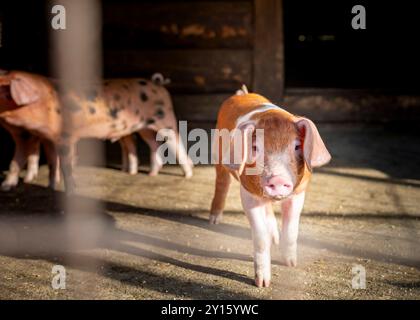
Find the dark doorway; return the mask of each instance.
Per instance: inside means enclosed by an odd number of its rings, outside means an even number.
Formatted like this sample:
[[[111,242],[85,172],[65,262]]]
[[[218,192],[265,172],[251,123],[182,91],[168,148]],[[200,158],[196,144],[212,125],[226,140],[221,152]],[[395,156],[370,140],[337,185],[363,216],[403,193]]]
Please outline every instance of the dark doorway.
[[[420,50],[417,45],[419,37],[420,22],[414,1],[401,1],[391,4],[375,1],[298,1],[284,0],[286,87],[317,87],[371,89],[378,89],[388,91],[395,91],[399,93],[418,92],[418,81],[414,81],[420,72],[419,63]],[[366,8],[366,30],[353,30],[351,22],[354,15],[351,11],[353,6],[361,4]]]

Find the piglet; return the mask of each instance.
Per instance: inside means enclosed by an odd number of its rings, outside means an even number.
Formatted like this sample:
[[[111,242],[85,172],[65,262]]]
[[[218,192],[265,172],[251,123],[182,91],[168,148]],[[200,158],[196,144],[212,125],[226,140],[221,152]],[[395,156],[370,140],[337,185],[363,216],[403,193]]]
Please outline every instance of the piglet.
[[[92,138],[116,141],[120,140],[123,147],[124,153],[128,154],[128,158],[123,159],[124,167],[131,173],[135,174],[137,170],[137,153],[131,135],[138,132],[151,149],[151,175],[157,175],[163,164],[163,160],[159,153],[159,144],[155,137],[165,131],[166,144],[176,156],[187,178],[192,176],[193,163],[189,157],[179,135],[171,97],[164,85],[167,81],[159,74],[155,74],[151,80],[139,78],[123,79],[109,79],[100,84],[87,85],[81,90],[70,89],[61,91],[60,102],[66,124],[63,128],[59,142],[57,143],[65,186],[68,193],[73,193],[75,186],[72,171],[72,160],[74,156],[76,142],[83,138]]]
[[[42,142],[50,168],[50,186],[53,187],[60,179],[58,159],[55,149],[54,141],[58,139],[61,127],[61,119],[59,106],[55,89],[47,78],[34,74],[18,71],[10,71],[0,70],[0,125],[4,127],[11,135],[15,143],[15,151],[14,156],[10,164],[9,169],[6,179],[2,182],[1,189],[6,191],[9,190],[17,185],[20,171],[28,164],[25,178],[25,182],[30,182],[35,178],[38,172],[39,150],[40,142]]]
[[[217,122],[219,132],[226,128],[230,133],[230,137],[223,146],[223,136],[219,135],[215,139],[216,179],[215,192],[211,207],[210,222],[215,224],[221,221],[226,198],[232,176],[240,182],[240,193],[242,205],[251,226],[254,249],[255,282],[258,287],[269,287],[271,279],[271,243],[280,244],[283,262],[288,266],[297,266],[297,244],[299,221],[304,202],[306,189],[309,183],[313,168],[322,166],[329,162],[331,157],[314,123],[307,118],[296,116],[273,104],[261,95],[248,93],[245,88],[221,104]],[[282,214],[282,229],[280,238],[272,204],[280,201]],[[238,150],[239,157],[234,154]]]

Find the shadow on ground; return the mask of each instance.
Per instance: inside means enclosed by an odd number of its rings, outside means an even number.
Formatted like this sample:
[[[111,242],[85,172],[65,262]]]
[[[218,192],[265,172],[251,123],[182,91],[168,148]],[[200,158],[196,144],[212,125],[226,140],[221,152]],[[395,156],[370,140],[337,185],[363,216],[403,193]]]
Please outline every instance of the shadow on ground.
[[[156,297],[169,297],[201,299],[252,299],[261,297],[283,297],[279,289],[262,293],[253,287],[252,260],[250,253],[251,234],[242,212],[231,199],[224,223],[214,226],[207,224],[207,209],[214,182],[209,177],[210,168],[198,166],[196,177],[185,183],[176,171],[164,169],[161,176],[153,178],[146,177],[147,170],[142,169],[138,177],[130,177],[116,170],[86,169],[91,178],[82,176],[88,183],[87,196],[76,196],[70,200],[78,205],[79,211],[71,214],[80,228],[80,234],[73,233],[68,227],[69,214],[62,210],[63,194],[35,184],[21,184],[12,192],[0,194],[0,255],[9,259],[0,258],[0,270],[6,271],[11,279],[9,287],[0,287],[0,297],[13,297],[13,293],[28,298],[32,297],[31,291],[21,293],[15,284],[18,279],[24,279],[26,283],[32,283],[30,268],[32,261],[54,264],[60,263],[87,274],[95,280],[98,276],[117,283],[116,293],[110,293],[110,297],[120,297],[127,289],[118,285],[125,285],[138,291],[149,290],[144,294],[157,293]],[[291,297],[302,298],[302,294],[309,294],[316,298],[329,298],[339,295],[338,291],[349,284],[342,280],[351,265],[356,262],[368,265],[373,288],[364,297],[388,297],[388,290],[399,290],[397,297],[420,297],[418,277],[420,266],[418,223],[420,212],[417,196],[420,190],[420,168],[419,135],[405,132],[384,132],[382,128],[373,127],[357,129],[345,126],[339,130],[333,126],[322,126],[321,132],[333,156],[333,162],[328,166],[319,170],[313,181],[314,188],[322,191],[312,193],[303,216],[303,229],[299,241],[304,257],[301,269],[288,269],[281,265],[277,255],[273,255],[273,268],[278,288],[287,288],[293,291]],[[238,245],[229,251],[215,246],[219,238]],[[319,279],[320,275],[334,276],[329,285]],[[317,204],[324,202],[331,202],[327,210]],[[350,298],[359,297],[352,293],[343,293],[343,297]],[[101,181],[107,181],[105,191],[99,188]],[[77,241],[81,233],[89,241]],[[179,189],[171,195],[167,195],[174,186]],[[86,208],[99,207],[95,214]],[[326,255],[329,261],[326,265],[321,261]],[[119,168],[116,162],[107,167]],[[367,172],[353,169],[375,169]],[[165,201],[182,205],[166,205]],[[78,297],[69,293],[68,298]],[[312,290],[311,283],[318,289]],[[194,238],[195,233],[202,238]]]
[[[253,283],[251,277],[232,271],[196,264],[142,248],[132,244],[139,243],[194,256],[221,259],[237,260],[252,263],[250,255],[233,252],[226,252],[196,248],[139,232],[128,231],[118,227],[114,217],[107,212],[115,212],[153,217],[165,221],[182,224],[245,240],[250,240],[250,232],[248,228],[239,225],[229,224],[210,226],[206,219],[202,217],[203,212],[183,210],[157,210],[110,201],[99,200],[99,208],[104,208],[94,216],[89,212],[83,212],[84,207],[89,208],[93,204],[98,205],[98,199],[79,196],[75,196],[70,200],[77,202],[82,212],[73,213],[81,226],[89,225],[92,221],[101,228],[92,233],[88,228],[82,232],[96,235],[75,248],[71,245],[73,236],[66,227],[67,214],[60,209],[64,194],[40,186],[23,184],[13,193],[1,194],[0,225],[0,254],[20,259],[41,259],[55,264],[61,262],[72,268],[87,272],[99,273],[109,278],[129,285],[177,295],[182,291],[187,298],[204,299],[215,297],[221,298],[249,299],[255,297],[242,293],[230,292],[227,287],[220,293],[220,287],[185,280],[180,277],[165,277],[164,281],[157,274],[82,253],[87,250],[102,249],[110,250],[175,266],[187,270],[237,281],[250,287]],[[420,269],[419,260],[357,248],[345,247],[334,242],[321,240],[301,235],[300,244],[313,249],[324,249],[342,255],[358,256],[360,258],[412,267]],[[385,219],[367,215],[357,214],[353,217],[339,217],[344,222],[349,219]],[[91,266],[100,266],[100,271],[91,268]],[[317,214],[308,214],[314,220]],[[399,285],[390,281],[389,285]],[[281,265],[275,259],[274,264]]]
[[[174,278],[165,278],[162,286],[162,278],[157,282],[158,275],[114,263],[87,255],[78,253],[85,250],[102,249],[117,251],[135,256],[149,259],[197,272],[224,277],[241,282],[247,285],[253,285],[252,279],[228,270],[222,270],[208,266],[197,265],[140,248],[126,243],[133,242],[150,245],[198,256],[226,259],[236,259],[252,262],[250,256],[239,254],[204,250],[178,244],[144,234],[127,231],[117,227],[113,216],[107,213],[108,210],[135,214],[150,215],[163,219],[205,227],[211,227],[202,219],[193,217],[189,213],[165,212],[106,201],[99,201],[99,207],[107,208],[93,216],[91,212],[81,212],[73,213],[79,224],[94,222],[101,227],[99,231],[95,230],[95,237],[86,241],[76,248],[71,245],[73,235],[68,233],[66,226],[67,214],[60,207],[65,194],[35,185],[22,184],[15,193],[4,194],[10,201],[3,198],[0,213],[0,254],[21,259],[41,259],[55,263],[66,260],[66,265],[84,271],[97,272],[89,269],[89,265],[101,266],[101,274],[132,286],[139,286],[167,293],[171,291],[175,294],[179,294],[179,288],[183,288],[183,292],[187,292],[190,298],[199,299],[209,298],[213,293],[222,299],[226,298],[249,299],[253,297],[230,292],[227,288],[221,295],[219,286],[210,286]],[[212,230],[225,233],[234,230],[239,236],[248,238],[249,230],[225,226],[215,226]],[[76,201],[79,208],[89,207],[93,204],[98,206],[98,200],[80,196],[75,196],[69,201]],[[202,290],[195,290],[198,286]],[[88,234],[91,230],[85,230]]]

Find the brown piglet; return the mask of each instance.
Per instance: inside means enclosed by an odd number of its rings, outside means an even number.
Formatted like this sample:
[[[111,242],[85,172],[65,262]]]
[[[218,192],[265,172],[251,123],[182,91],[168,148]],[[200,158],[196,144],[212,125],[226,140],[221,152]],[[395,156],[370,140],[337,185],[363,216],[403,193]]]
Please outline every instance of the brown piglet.
[[[283,261],[287,266],[297,266],[297,240],[300,215],[304,204],[305,194],[313,169],[329,162],[331,158],[314,123],[307,118],[296,116],[273,104],[261,95],[248,93],[245,87],[229,98],[222,105],[218,114],[217,127],[220,133],[223,129],[229,130],[229,139],[224,146],[222,136],[218,135],[215,140],[216,180],[215,192],[211,207],[210,223],[220,223],[232,175],[240,182],[240,194],[243,207],[251,226],[254,249],[255,283],[259,287],[269,287],[271,279],[271,243],[279,244]],[[282,216],[282,228],[280,236],[272,204],[280,201]]]

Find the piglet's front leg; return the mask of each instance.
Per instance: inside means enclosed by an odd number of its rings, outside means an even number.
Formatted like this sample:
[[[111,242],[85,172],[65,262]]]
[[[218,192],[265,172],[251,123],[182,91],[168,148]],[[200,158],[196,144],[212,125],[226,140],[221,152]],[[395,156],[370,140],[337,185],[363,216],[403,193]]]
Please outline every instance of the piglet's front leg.
[[[258,287],[269,287],[271,279],[271,256],[270,252],[272,237],[268,227],[266,209],[266,202],[262,199],[250,194],[242,185],[240,192],[243,207],[251,226],[252,236],[253,241],[255,277],[255,282]]]
[[[294,195],[289,198],[284,200],[281,205],[282,211],[282,230],[280,240],[280,247],[281,251],[282,259],[285,265],[295,267],[297,264],[297,242],[299,226],[300,215],[303,208],[305,197],[305,192],[301,192],[301,193]]]

